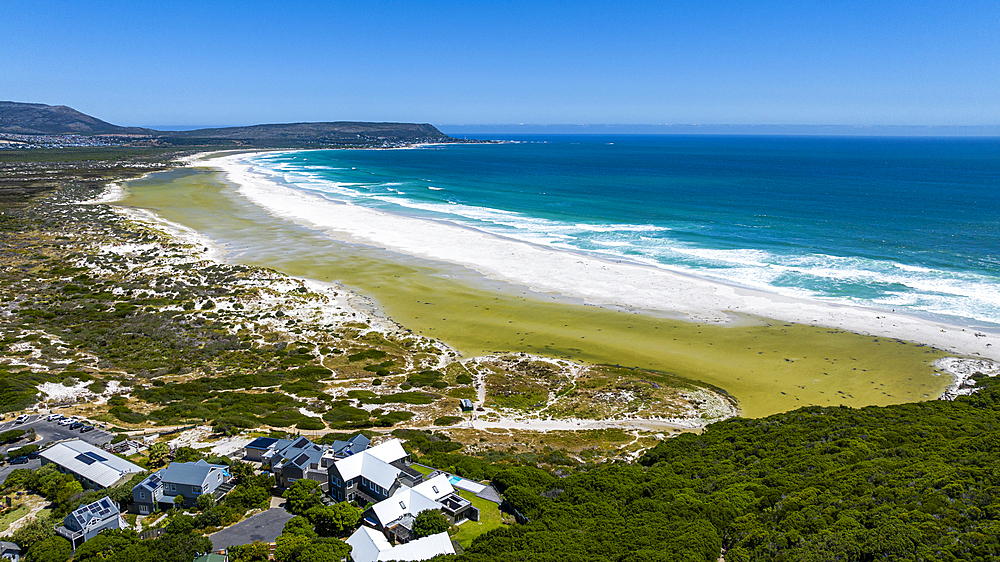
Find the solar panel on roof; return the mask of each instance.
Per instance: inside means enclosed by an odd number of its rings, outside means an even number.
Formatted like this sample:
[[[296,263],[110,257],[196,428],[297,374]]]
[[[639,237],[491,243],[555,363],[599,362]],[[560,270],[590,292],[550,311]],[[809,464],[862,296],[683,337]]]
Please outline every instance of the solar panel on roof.
[[[292,446],[295,448],[302,448],[306,446],[309,442],[308,438],[302,437]]]
[[[93,464],[96,460],[84,453],[76,455],[75,459],[87,465]]]
[[[105,462],[109,459],[97,454],[93,452],[88,452],[84,454],[98,461]]]

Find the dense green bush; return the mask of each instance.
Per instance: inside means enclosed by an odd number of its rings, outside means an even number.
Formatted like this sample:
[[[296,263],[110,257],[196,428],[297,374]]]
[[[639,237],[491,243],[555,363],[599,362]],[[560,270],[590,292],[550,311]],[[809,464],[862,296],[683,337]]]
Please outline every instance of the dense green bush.
[[[312,417],[305,417],[296,423],[296,428],[304,430],[322,430],[326,428],[326,425],[320,420],[316,418]]]
[[[464,418],[457,416],[442,416],[435,419],[433,423],[438,426],[446,426],[453,425],[464,420]]]
[[[543,560],[716,561],[723,547],[728,562],[811,560],[983,561],[996,559],[1000,546],[1000,489],[995,476],[1000,457],[1000,380],[980,380],[983,389],[969,398],[859,409],[810,407],[761,419],[733,419],[711,425],[701,434],[685,434],[664,441],[641,458],[640,465],[610,465],[560,478],[530,467],[482,467],[484,475],[493,469],[492,480],[513,509],[530,522],[492,531],[476,539],[459,559],[480,562],[519,559]],[[435,467],[446,468],[448,455],[430,455]]]

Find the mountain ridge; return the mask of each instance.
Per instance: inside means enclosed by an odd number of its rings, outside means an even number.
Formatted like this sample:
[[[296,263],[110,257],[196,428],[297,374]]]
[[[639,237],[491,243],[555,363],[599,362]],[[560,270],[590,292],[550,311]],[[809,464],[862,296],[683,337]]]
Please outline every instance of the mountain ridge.
[[[455,142],[431,124],[340,121],[261,124],[251,126],[210,128],[184,131],[163,131],[139,127],[125,127],[112,124],[64,105],[54,106],[37,103],[0,101],[0,133],[28,135],[81,135],[90,136],[109,135],[142,137],[157,144],[184,145],[218,142],[229,142],[239,144],[272,143],[315,144],[331,144],[338,145],[353,144],[435,142]]]

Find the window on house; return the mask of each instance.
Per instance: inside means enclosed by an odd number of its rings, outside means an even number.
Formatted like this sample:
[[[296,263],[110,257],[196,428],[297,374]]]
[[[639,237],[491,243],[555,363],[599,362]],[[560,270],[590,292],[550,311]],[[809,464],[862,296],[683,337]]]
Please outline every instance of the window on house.
[[[201,492],[201,488],[197,486],[196,486],[191,490],[196,494],[200,494]]]
[[[171,483],[170,486],[170,490],[172,491],[176,491],[176,485],[173,483]]]
[[[145,499],[145,492],[141,491],[140,490],[140,495],[139,493],[140,499]]]

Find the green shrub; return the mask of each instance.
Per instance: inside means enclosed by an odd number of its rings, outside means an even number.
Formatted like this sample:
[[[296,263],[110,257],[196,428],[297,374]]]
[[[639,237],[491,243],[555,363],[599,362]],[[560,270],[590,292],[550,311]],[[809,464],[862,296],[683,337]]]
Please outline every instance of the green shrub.
[[[473,378],[469,375],[465,373],[460,373],[456,378],[456,383],[459,384],[465,385],[473,383]]]
[[[347,360],[350,362],[355,362],[365,360],[369,360],[380,359],[386,357],[386,352],[376,349],[368,349],[363,351],[349,355]]]
[[[448,426],[453,425],[464,420],[464,418],[457,416],[442,416],[435,419],[433,423],[438,426]]]
[[[326,428],[326,425],[320,420],[316,418],[312,417],[305,417],[298,422],[295,427],[299,429],[308,430],[321,430]]]

